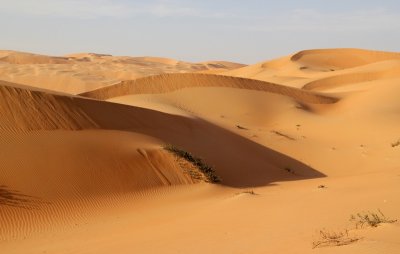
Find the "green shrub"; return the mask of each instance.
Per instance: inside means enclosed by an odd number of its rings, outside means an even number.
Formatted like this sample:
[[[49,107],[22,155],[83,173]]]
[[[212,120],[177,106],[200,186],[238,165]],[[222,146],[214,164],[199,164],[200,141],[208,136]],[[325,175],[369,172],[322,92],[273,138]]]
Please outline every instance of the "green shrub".
[[[206,178],[206,181],[209,182],[216,183],[221,182],[221,180],[219,176],[217,176],[215,170],[210,166],[205,163],[202,159],[195,156],[188,152],[169,144],[164,146],[164,149],[187,161],[192,164],[203,173]]]

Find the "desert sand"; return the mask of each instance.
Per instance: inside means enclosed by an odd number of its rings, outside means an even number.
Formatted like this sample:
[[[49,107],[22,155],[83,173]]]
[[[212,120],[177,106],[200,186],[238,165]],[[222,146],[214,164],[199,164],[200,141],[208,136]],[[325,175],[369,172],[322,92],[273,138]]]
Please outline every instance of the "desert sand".
[[[400,100],[400,53],[353,49],[319,49],[301,51],[285,57],[251,65],[217,61],[194,63],[155,57],[121,57],[90,53],[83,53],[57,57],[12,51],[0,51],[0,253],[310,253],[400,253],[400,179]],[[169,144],[202,159],[202,163],[212,166],[221,182],[212,182],[200,167],[165,148]],[[376,213],[381,221],[375,227],[370,223],[361,224],[357,214],[364,215],[369,212]],[[357,221],[350,221],[353,214]]]

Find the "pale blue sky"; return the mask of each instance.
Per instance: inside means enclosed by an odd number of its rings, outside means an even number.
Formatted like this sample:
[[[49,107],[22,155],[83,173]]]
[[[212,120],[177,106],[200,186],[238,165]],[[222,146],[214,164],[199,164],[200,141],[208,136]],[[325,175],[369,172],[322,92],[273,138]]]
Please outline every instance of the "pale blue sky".
[[[365,48],[392,51],[400,51],[400,1],[390,0],[373,1],[369,0],[306,0],[302,1],[288,0],[273,1],[267,0],[147,0],[78,0],[0,0],[0,48],[56,55],[79,52],[107,53],[116,55],[149,56],[164,56],[189,61],[220,60],[228,60],[246,63],[253,63],[292,53],[299,50],[311,48],[349,47]]]

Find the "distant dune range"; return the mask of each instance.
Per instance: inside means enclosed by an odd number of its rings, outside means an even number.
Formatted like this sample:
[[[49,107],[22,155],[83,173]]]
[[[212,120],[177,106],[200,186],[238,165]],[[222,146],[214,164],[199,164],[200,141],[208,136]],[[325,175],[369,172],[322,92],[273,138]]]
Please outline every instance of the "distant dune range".
[[[371,229],[353,229],[348,221],[349,216],[358,212],[380,209],[391,218],[400,219],[399,187],[400,163],[399,149],[400,103],[400,54],[356,49],[323,49],[302,51],[292,55],[248,66],[222,61],[191,63],[156,57],[119,57],[103,54],[85,53],[56,57],[10,51],[0,51],[0,253],[11,253],[260,253],[367,253],[379,249],[386,253],[398,253],[399,245],[399,223],[387,224]],[[210,184],[193,177],[192,171],[198,168],[164,149],[165,144],[171,144],[200,158],[214,169],[222,181],[218,184]],[[338,230],[351,229],[348,234],[360,236],[362,240],[346,246],[315,249],[310,248],[317,231],[323,228]]]
[[[100,87],[118,83],[119,81],[132,79],[164,73],[208,71],[219,72],[244,66],[245,65],[222,61],[213,61],[201,63],[191,63],[164,58],[152,57],[118,57],[109,55],[89,53],[73,54],[62,57],[53,57],[28,53],[9,51],[0,51],[0,76],[2,80],[32,86],[73,94],[76,94],[95,89]]]

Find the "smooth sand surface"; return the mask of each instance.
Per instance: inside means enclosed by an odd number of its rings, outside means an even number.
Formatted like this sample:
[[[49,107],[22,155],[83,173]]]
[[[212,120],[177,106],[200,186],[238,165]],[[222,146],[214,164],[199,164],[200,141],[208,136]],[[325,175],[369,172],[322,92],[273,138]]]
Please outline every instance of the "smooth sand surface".
[[[0,81],[0,131],[0,253],[263,253],[400,253],[400,222],[383,223],[376,227],[357,227],[348,219],[358,213],[382,211],[389,219],[400,219],[400,117],[400,54],[354,49],[305,50],[274,60],[248,66],[220,61],[192,64],[164,58],[146,57],[116,57],[98,54],[75,54],[62,57],[51,57],[11,51],[0,51]],[[197,168],[162,148],[167,144],[171,144],[202,158],[206,163],[213,166],[222,182],[214,184],[195,179],[191,172]],[[327,247],[313,248],[313,244],[321,240],[321,231],[347,235]],[[350,244],[339,246],[347,239],[358,239]],[[77,79],[76,70],[85,74]]]

